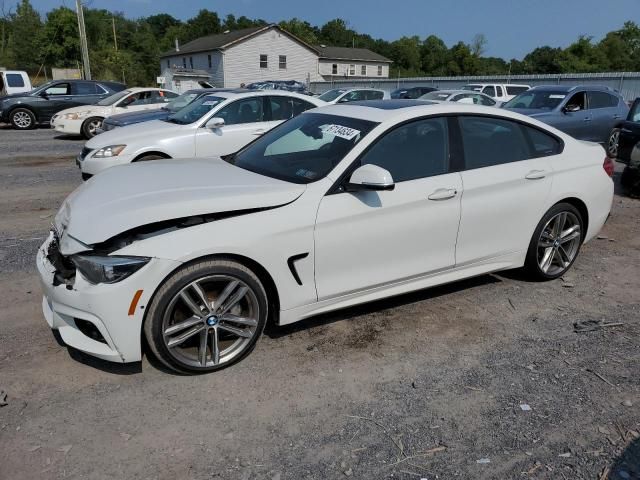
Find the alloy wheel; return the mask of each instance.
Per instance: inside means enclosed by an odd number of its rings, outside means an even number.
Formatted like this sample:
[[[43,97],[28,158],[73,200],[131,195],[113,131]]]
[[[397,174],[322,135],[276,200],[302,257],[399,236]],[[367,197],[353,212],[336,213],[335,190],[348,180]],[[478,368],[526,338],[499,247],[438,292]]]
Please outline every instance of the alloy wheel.
[[[608,142],[607,151],[610,157],[617,158],[619,143],[620,131],[616,129],[611,134]]]
[[[170,301],[164,314],[162,326],[162,337],[170,355],[180,363],[199,368],[225,365],[232,361],[252,345],[254,337],[260,333],[258,327],[260,315],[259,303],[255,292],[243,281],[230,275],[211,275],[193,281],[180,290]]]
[[[87,132],[89,137],[93,137],[97,135],[97,129],[101,127],[102,123],[102,121],[98,119],[95,119],[88,122],[86,130]]]
[[[14,124],[20,128],[24,128],[25,129],[30,127],[32,123],[32,120],[29,114],[23,111],[19,111],[14,114],[12,118]]]
[[[563,211],[552,217],[545,225],[538,240],[537,249],[537,259],[540,270],[546,274],[552,276],[556,276],[561,274],[569,268],[578,253],[582,237],[580,221],[574,213],[567,211]]]

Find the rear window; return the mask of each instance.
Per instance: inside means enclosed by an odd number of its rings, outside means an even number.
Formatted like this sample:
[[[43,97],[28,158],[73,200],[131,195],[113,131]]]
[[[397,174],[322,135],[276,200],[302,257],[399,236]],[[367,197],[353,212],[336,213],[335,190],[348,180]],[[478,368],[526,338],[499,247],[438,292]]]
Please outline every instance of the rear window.
[[[8,87],[24,87],[25,85],[22,75],[13,73],[6,74],[6,82]]]
[[[605,92],[588,92],[589,100],[589,108],[593,109],[602,108],[607,108],[614,107],[618,105],[618,98],[615,96]]]
[[[478,92],[482,90],[482,85],[472,84],[468,85],[466,85],[462,87],[463,90],[478,91]]]
[[[505,87],[508,95],[518,95],[530,89],[529,88],[529,87],[524,86],[520,86],[506,85]]]

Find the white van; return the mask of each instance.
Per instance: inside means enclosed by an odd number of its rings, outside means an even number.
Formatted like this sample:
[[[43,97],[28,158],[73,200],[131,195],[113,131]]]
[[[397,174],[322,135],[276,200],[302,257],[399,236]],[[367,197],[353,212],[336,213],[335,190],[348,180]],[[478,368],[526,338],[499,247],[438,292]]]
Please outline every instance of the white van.
[[[32,86],[29,77],[26,72],[20,71],[0,70],[0,96],[4,96],[19,93],[28,92],[32,90]]]
[[[530,85],[518,84],[508,84],[486,83],[481,84],[477,83],[475,84],[469,84],[462,87],[465,90],[477,91],[493,97],[497,101],[503,103],[513,98],[519,94],[530,89]]]

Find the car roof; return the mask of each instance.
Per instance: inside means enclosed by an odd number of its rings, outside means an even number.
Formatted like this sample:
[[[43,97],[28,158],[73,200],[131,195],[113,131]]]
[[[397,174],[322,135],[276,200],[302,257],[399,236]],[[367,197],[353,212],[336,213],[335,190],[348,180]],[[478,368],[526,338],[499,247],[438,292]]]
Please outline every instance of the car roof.
[[[566,93],[578,90],[582,90],[603,91],[609,93],[616,94],[617,92],[609,87],[601,85],[540,85],[531,88],[531,90],[539,91],[560,92]]]
[[[240,93],[245,92],[249,92],[249,89],[237,88],[201,88],[197,89],[190,89],[183,93],[206,93],[227,92],[236,92]]]
[[[169,89],[153,87],[130,87],[132,88],[127,88],[126,90],[132,93],[134,93],[142,91],[170,91]]]
[[[316,97],[315,97],[286,90],[258,90],[236,89],[234,90],[223,90],[209,92],[209,95],[227,99],[248,97],[257,96],[265,96],[269,95],[274,96],[288,96],[302,99],[311,103],[315,103],[319,102],[323,105],[326,103]]]
[[[439,90],[432,92],[428,92],[431,93],[436,93],[434,94],[441,93],[445,93],[450,95],[457,94],[478,94],[488,96],[480,92],[470,92],[469,90],[449,89],[447,90]]]

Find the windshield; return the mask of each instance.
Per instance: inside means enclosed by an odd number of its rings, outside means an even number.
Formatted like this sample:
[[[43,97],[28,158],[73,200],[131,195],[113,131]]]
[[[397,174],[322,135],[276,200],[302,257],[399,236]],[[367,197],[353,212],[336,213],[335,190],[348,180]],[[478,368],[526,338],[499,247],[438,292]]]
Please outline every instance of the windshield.
[[[196,98],[201,94],[193,93],[195,92],[190,93],[187,92],[173,99],[166,104],[163,108],[173,113],[177,112],[185,106],[192,102]]]
[[[41,92],[50,86],[54,81],[52,80],[53,81],[49,81],[31,90],[30,94],[32,95],[37,94]]]
[[[470,85],[466,85],[461,88],[464,90],[476,91],[480,92],[482,90],[482,86],[480,85],[476,85],[472,84]]]
[[[232,157],[227,161],[241,168],[266,176],[298,184],[307,184],[324,178],[377,124],[369,121],[347,117],[317,113],[305,113],[290,120],[270,131]]]
[[[560,104],[567,95],[561,92],[553,91],[536,90],[534,91],[530,90],[515,97],[505,104],[504,103],[503,108],[526,109],[537,109],[552,110]]]
[[[326,92],[319,97],[319,99],[324,101],[329,102],[334,100],[341,95],[347,91],[348,90],[340,89],[333,89],[335,90],[330,90]]]
[[[114,94],[105,98],[97,103],[97,105],[102,106],[109,106],[115,104],[115,103],[131,93],[132,92],[128,90],[124,90],[122,91]]]
[[[451,93],[439,91],[434,91],[421,96],[421,97],[418,98],[422,100],[428,100],[445,101],[450,97]]]
[[[210,95],[206,95],[196,99],[168,117],[166,121],[173,123],[185,125],[198,121],[200,119],[209,112],[217,105],[226,100],[226,98],[218,97]]]

